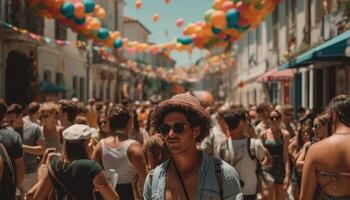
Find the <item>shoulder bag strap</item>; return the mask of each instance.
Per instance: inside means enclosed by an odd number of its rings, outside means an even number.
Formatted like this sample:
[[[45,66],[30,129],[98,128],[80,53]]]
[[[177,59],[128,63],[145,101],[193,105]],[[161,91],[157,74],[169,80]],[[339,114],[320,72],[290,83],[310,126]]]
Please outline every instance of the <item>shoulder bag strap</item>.
[[[49,164],[48,169],[48,171],[51,176],[64,190],[71,199],[76,199],[75,197],[59,179],[56,175],[51,166],[51,164]]]
[[[11,160],[5,147],[0,143],[0,147],[2,150],[1,149],[0,153],[3,158],[4,162],[6,162],[8,165],[11,172],[13,176],[12,177],[12,182],[15,183],[15,172],[12,161]]]
[[[214,158],[214,162],[215,170],[216,179],[219,191],[220,196],[220,200],[223,200],[223,181],[222,174],[221,163],[222,161],[220,159]]]

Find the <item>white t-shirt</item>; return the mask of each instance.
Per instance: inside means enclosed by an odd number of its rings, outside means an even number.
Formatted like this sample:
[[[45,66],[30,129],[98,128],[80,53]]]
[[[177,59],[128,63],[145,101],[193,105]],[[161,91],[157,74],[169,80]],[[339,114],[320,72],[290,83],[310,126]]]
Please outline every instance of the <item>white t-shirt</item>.
[[[256,172],[257,164],[257,160],[252,160],[249,154],[247,144],[248,146],[248,138],[244,138],[246,139],[232,140],[232,144],[234,153],[235,166],[233,166],[237,171],[241,180],[244,182],[244,186],[242,189],[242,193],[245,195],[253,195],[257,193],[257,180]],[[255,154],[256,158],[260,161],[264,158],[264,147],[258,140],[252,139],[250,141],[255,143]]]

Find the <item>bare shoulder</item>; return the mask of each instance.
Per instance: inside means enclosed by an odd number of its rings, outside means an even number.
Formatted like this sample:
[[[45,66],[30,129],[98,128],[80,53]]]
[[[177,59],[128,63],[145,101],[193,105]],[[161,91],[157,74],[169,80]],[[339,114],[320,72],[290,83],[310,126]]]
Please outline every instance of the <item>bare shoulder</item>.
[[[128,153],[129,153],[133,154],[138,153],[143,151],[142,146],[139,142],[135,141],[131,143],[128,149]]]

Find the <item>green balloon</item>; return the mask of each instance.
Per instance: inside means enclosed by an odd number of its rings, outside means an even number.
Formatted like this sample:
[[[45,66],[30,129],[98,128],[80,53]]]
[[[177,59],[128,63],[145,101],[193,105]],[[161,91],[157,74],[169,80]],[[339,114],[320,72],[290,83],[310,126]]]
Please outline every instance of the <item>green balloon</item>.
[[[212,16],[213,12],[216,12],[212,9],[209,9],[209,10],[205,12],[205,20],[207,23],[211,23],[211,14]]]

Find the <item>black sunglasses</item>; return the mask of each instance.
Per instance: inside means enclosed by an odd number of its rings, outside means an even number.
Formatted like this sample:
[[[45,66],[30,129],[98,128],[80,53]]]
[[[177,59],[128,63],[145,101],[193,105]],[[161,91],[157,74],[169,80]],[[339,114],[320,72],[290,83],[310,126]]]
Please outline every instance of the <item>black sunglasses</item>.
[[[170,130],[172,130],[177,134],[181,134],[184,130],[185,125],[183,123],[177,122],[173,124],[168,124],[164,123],[160,125],[159,130],[159,131],[163,136],[164,134],[164,136],[169,134]]]

